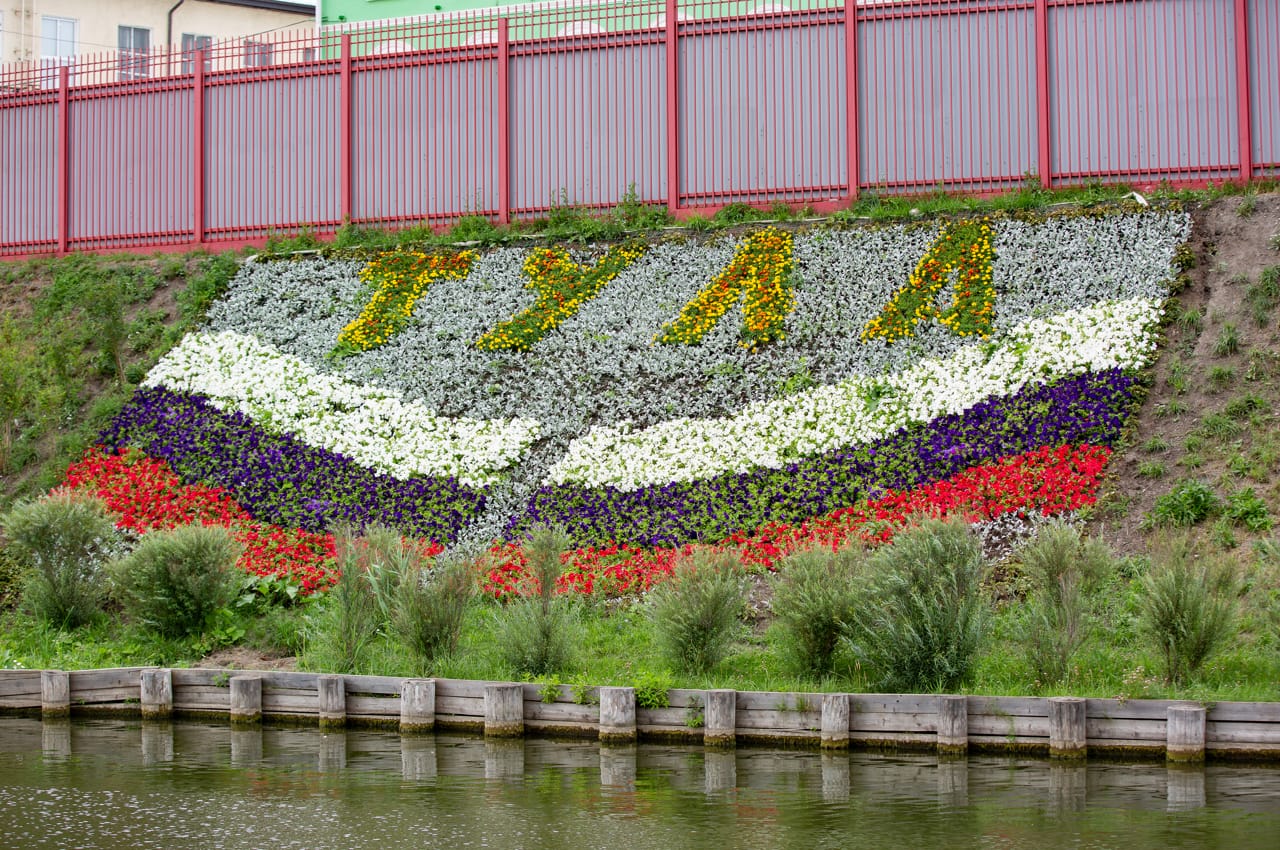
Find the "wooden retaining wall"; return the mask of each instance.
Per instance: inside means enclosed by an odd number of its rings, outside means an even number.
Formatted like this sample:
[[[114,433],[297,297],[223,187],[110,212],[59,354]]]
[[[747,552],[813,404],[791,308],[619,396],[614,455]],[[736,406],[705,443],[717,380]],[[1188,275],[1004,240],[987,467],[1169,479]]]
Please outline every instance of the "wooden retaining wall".
[[[883,747],[961,752],[966,750],[1029,752],[1070,758],[1093,754],[1155,756],[1191,762],[1214,757],[1280,762],[1280,703],[1221,702],[1206,705],[1183,701],[971,696],[790,693],[671,689],[666,708],[639,708],[632,688],[590,688],[576,696],[573,688],[559,685],[551,701],[544,685],[439,679],[416,680],[369,676],[327,676],[313,673],[203,669],[118,668],[69,672],[0,670],[0,713],[57,717],[72,713],[110,713],[154,718],[177,715],[231,718],[232,722],[280,719],[322,725],[381,725],[417,732],[432,728],[465,729],[493,735],[552,734],[615,741],[657,739],[705,742],[709,746],[732,746],[735,742],[848,748]]]

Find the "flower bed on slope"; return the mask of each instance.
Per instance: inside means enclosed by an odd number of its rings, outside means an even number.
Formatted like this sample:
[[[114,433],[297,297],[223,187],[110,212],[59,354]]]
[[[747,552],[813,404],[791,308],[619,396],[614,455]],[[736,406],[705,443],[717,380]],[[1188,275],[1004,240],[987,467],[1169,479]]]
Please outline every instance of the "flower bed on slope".
[[[563,523],[577,546],[618,547],[613,554],[721,540],[775,523],[797,524],[883,493],[926,485],[973,467],[1054,444],[1112,444],[1135,397],[1135,377],[1154,351],[1154,330],[1175,250],[1188,233],[1187,216],[1167,212],[944,227],[936,225],[791,233],[788,251],[761,252],[759,263],[789,262],[789,309],[768,345],[749,352],[740,345],[742,320],[727,313],[691,345],[655,345],[654,338],[750,244],[754,234],[705,244],[663,242],[651,246],[520,350],[484,350],[476,342],[529,304],[525,251],[498,249],[469,259],[469,275],[441,276],[381,347],[328,359],[333,340],[365,304],[358,263],[322,260],[249,265],[213,310],[210,329],[183,341],[103,437],[106,446],[134,446],[169,462],[185,483],[220,486],[258,520],[321,533],[339,523],[386,523],[409,535],[451,543],[518,539],[539,523]],[[929,297],[912,308],[921,320],[896,341],[859,338],[940,242],[977,232],[966,278],[959,245],[926,268]],[[982,327],[940,322],[981,283]],[[562,253],[577,270],[597,268],[608,248]],[[778,270],[745,269],[754,279],[778,281]]]

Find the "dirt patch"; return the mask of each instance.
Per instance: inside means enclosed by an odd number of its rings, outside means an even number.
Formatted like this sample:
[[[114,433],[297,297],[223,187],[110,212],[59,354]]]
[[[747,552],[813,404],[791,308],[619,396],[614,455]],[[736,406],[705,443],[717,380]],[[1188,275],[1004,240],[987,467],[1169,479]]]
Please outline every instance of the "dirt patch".
[[[297,671],[297,657],[274,655],[244,647],[230,647],[211,653],[194,666],[198,668],[285,671]]]

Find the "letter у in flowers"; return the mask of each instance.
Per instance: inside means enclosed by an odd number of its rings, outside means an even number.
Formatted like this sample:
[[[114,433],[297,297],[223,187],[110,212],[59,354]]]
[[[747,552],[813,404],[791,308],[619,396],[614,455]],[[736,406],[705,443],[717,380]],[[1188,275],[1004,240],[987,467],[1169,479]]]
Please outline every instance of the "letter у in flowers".
[[[357,318],[344,327],[338,338],[338,344],[361,350],[369,350],[381,346],[409,322],[415,304],[429,286],[439,280],[465,278],[477,254],[470,250],[457,253],[428,255],[421,252],[390,252],[382,254],[363,268],[359,274],[361,281],[376,285],[374,293]]]

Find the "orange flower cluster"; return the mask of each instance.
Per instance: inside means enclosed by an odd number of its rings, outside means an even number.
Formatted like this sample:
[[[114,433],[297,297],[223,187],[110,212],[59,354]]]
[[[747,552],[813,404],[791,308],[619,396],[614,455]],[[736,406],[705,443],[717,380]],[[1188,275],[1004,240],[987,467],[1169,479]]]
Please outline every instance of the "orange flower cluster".
[[[359,278],[363,283],[375,285],[374,293],[357,318],[344,327],[338,338],[339,347],[365,351],[380,347],[409,322],[416,302],[431,284],[440,279],[461,279],[468,275],[477,253],[468,250],[452,254],[427,254],[420,252],[389,252],[380,255],[360,271]]]
[[[990,223],[984,220],[956,222],[945,227],[938,239],[918,264],[905,287],[898,291],[877,317],[868,322],[861,335],[863,341],[881,337],[892,343],[910,336],[919,322],[934,318],[960,336],[978,335],[984,337],[990,336],[994,314],[995,291],[992,271],[995,255]],[[954,299],[951,305],[942,311],[936,307],[937,296],[950,279],[955,272]]]
[[[539,340],[566,319],[575,314],[583,304],[593,298],[622,271],[644,253],[644,246],[630,244],[611,248],[593,267],[584,268],[571,260],[567,252],[560,248],[543,248],[532,251],[522,268],[529,281],[526,286],[538,294],[536,304],[499,325],[475,341],[476,348],[489,351],[506,350],[527,351]]]
[[[775,227],[770,227],[750,236],[737,251],[727,267],[685,306],[675,321],[664,326],[654,341],[664,344],[698,344],[743,294],[744,323],[741,335],[741,345],[753,352],[767,344],[784,338],[783,323],[795,304],[791,284],[793,238],[790,233]]]

